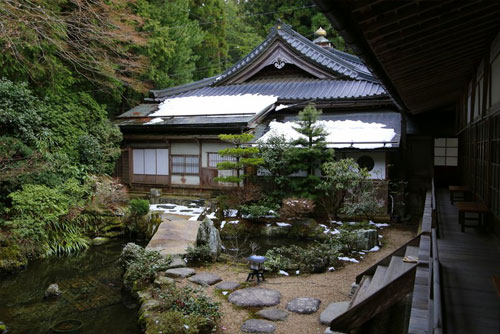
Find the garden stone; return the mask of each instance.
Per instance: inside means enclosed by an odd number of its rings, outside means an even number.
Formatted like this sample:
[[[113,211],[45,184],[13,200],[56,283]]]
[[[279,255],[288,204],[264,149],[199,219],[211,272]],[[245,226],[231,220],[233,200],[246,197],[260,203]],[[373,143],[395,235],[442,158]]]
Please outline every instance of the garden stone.
[[[176,278],[184,278],[189,277],[195,274],[196,273],[194,269],[190,268],[175,268],[173,269],[167,269],[165,273],[167,277]]]
[[[171,210],[175,209],[176,206],[174,205],[158,205],[157,208],[165,209],[167,210]]]
[[[286,320],[288,316],[288,312],[278,309],[264,309],[256,313],[259,316],[268,320],[275,321],[282,321]]]
[[[247,333],[274,333],[276,326],[268,321],[255,319],[251,319],[246,321],[245,321],[241,327],[242,332]]]
[[[110,238],[104,237],[96,237],[92,239],[92,244],[95,245],[101,245],[106,243],[110,241]]]
[[[240,286],[240,284],[235,282],[223,282],[215,286],[215,289],[218,290],[232,291],[238,289]]]
[[[329,325],[333,319],[334,319],[344,312],[348,309],[349,304],[348,300],[343,302],[336,302],[330,303],[327,307],[320,315],[319,320],[321,324],[325,325]]]
[[[291,301],[287,304],[286,309],[292,312],[298,313],[301,314],[311,314],[317,311],[321,302],[319,299],[302,297],[300,298],[296,298]]]
[[[246,288],[244,289],[238,290],[230,294],[228,300],[232,303],[238,306],[243,307],[259,307],[274,306],[280,303],[281,297],[281,293],[278,291],[269,289],[261,288]]]
[[[364,250],[368,250],[378,245],[378,233],[376,229],[361,229],[356,231],[357,237],[356,245],[357,249]]]
[[[163,286],[169,285],[173,285],[175,284],[175,280],[169,277],[162,276],[158,276],[154,281],[154,286],[158,288],[160,288]]]
[[[217,259],[221,252],[222,248],[222,244],[220,236],[219,231],[214,225],[213,221],[206,216],[200,225],[198,231],[196,242],[196,246],[208,245],[210,249],[210,252],[214,261]]]
[[[142,314],[146,312],[146,311],[150,311],[155,309],[159,307],[161,305],[160,301],[154,299],[150,299],[144,302],[143,302],[139,310],[139,314]]]
[[[62,294],[57,283],[53,283],[55,284],[50,284],[48,288],[46,290],[44,294],[44,296],[45,298],[58,297]]]
[[[286,226],[282,227],[275,225],[273,225],[269,224],[269,226],[265,226],[261,228],[260,233],[261,235],[269,237],[287,237],[290,231],[292,226]]]
[[[175,257],[173,257],[171,262],[168,266],[168,270],[169,269],[177,268],[186,267],[186,262],[181,258],[177,256]]]
[[[223,280],[217,275],[210,273],[199,273],[189,278],[188,280],[194,283],[204,286],[210,286]]]

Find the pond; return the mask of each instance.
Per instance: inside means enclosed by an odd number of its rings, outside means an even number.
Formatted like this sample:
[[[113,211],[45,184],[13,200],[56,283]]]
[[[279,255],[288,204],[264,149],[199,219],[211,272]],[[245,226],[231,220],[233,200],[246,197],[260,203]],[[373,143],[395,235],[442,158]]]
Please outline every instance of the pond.
[[[10,334],[41,333],[80,333],[84,334],[113,333],[123,333],[132,334],[141,332],[137,324],[137,306],[133,298],[121,290],[121,268],[117,265],[117,260],[126,241],[121,240],[92,248],[77,256],[69,257],[53,258],[30,263],[27,269],[21,272],[6,276],[0,276],[0,320],[6,324]],[[57,283],[63,294],[57,299],[51,300],[44,300],[44,292],[51,283]],[[80,327],[79,331],[67,331],[73,327]],[[59,323],[60,331],[54,330],[54,326]]]

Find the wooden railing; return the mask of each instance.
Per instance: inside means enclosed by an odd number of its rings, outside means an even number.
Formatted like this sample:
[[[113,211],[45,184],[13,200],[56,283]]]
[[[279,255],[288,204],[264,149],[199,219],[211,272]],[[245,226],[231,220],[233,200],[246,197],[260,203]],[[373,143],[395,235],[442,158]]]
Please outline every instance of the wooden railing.
[[[420,231],[421,231],[421,236],[419,248],[419,263],[417,267],[413,295],[412,305],[408,333],[413,334],[421,333],[440,334],[444,333],[443,327],[442,312],[441,286],[440,271],[439,254],[437,242],[438,237],[437,228],[437,206],[435,192],[434,182],[432,181],[431,189],[427,192],[425,202]],[[426,299],[428,303],[422,303],[422,299]]]

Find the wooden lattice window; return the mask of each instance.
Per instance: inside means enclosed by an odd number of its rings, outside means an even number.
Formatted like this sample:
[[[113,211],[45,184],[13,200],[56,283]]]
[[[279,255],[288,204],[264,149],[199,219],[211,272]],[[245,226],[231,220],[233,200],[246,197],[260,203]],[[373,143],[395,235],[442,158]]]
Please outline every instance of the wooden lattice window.
[[[218,153],[213,152],[209,152],[207,153],[208,157],[208,162],[207,166],[210,168],[217,168],[217,164],[225,161],[236,162],[236,158],[235,157],[227,156],[222,156]]]
[[[458,138],[435,138],[434,145],[434,166],[458,166]]]
[[[199,174],[199,156],[195,155],[171,155],[172,163],[172,174]]]

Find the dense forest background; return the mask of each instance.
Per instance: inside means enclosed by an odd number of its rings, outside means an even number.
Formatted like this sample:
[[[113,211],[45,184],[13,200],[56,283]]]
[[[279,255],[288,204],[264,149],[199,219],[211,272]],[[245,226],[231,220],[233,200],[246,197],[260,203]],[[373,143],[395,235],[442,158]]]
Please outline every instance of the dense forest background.
[[[279,19],[310,39],[320,25],[327,30],[328,36],[338,49],[344,50],[344,43],[324,17],[308,0],[287,1],[283,0],[167,0],[2,0],[0,4],[0,245],[5,246],[15,240],[22,254],[36,256],[71,251],[85,246],[88,226],[74,220],[94,202],[96,193],[107,181],[96,181],[95,175],[110,175],[120,151],[121,132],[109,119],[137,105],[153,87],[158,89],[186,83],[215,75],[232,65],[262,41]]]

